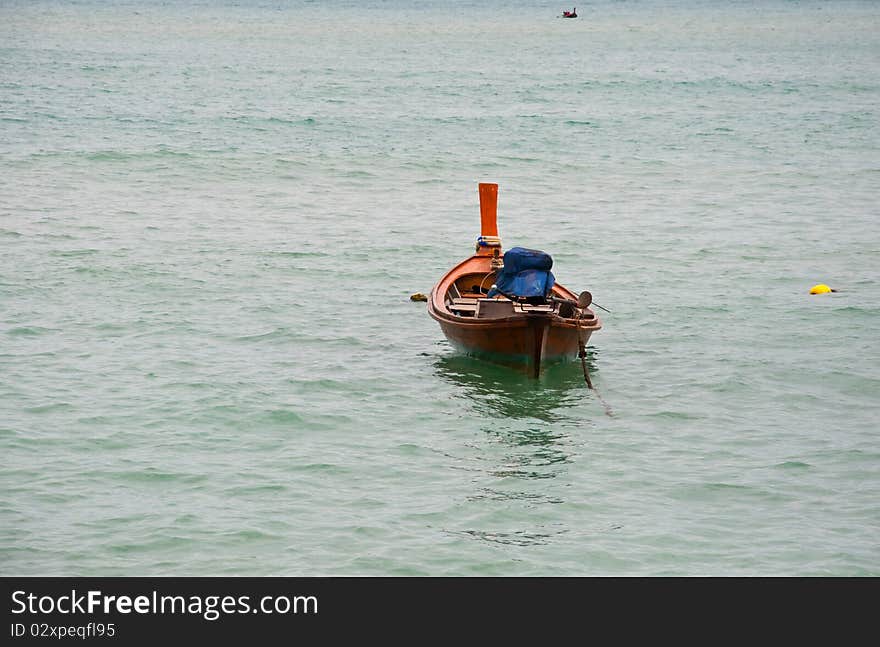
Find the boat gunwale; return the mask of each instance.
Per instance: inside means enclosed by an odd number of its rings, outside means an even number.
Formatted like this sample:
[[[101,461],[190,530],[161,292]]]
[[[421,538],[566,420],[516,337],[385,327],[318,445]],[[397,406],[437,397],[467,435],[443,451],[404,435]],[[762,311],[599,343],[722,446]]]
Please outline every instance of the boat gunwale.
[[[445,322],[465,328],[516,328],[527,327],[536,319],[548,319],[551,327],[575,329],[592,332],[601,329],[601,321],[594,311],[587,309],[593,316],[589,319],[564,318],[555,313],[534,312],[489,319],[478,319],[471,316],[454,315],[447,306],[445,298],[451,284],[467,273],[466,265],[484,265],[490,258],[477,253],[463,260],[448,271],[431,290],[427,308],[430,315],[439,322]],[[571,290],[560,284],[555,284],[552,290],[557,296],[575,301],[577,297]],[[473,269],[472,273],[482,273]]]

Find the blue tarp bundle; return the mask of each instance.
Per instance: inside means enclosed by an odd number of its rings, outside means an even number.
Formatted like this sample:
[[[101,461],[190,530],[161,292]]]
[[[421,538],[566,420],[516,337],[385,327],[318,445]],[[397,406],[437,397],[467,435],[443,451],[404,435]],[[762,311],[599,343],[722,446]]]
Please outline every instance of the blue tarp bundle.
[[[492,297],[500,293],[505,295],[524,298],[547,298],[555,282],[555,278],[551,271],[553,261],[550,255],[542,251],[518,247],[514,247],[505,252],[503,258],[504,266],[497,276],[496,283],[497,289],[491,289],[487,296]]]

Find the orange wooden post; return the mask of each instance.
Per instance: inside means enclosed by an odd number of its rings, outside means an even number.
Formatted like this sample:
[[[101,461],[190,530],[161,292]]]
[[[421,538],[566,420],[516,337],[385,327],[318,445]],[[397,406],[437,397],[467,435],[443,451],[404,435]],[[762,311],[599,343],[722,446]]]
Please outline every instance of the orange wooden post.
[[[479,183],[480,210],[481,212],[481,236],[498,237],[497,220],[497,204],[498,184],[492,183]]]

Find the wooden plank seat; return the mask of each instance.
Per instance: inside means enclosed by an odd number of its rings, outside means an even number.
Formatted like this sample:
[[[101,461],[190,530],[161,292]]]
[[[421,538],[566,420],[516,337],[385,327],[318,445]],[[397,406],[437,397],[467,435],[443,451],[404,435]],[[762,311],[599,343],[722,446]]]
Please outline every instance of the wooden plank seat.
[[[461,298],[453,298],[450,306],[450,310],[464,314],[465,313],[472,315],[476,313],[477,307],[477,298],[467,298],[463,297]]]

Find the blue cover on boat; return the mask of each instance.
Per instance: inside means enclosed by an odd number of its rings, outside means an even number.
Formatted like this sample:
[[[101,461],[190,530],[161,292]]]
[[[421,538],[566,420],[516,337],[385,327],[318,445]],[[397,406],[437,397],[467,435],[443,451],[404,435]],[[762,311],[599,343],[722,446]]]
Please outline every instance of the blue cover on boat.
[[[492,297],[500,293],[506,295],[525,298],[548,297],[556,279],[550,270],[553,262],[550,255],[542,251],[518,247],[514,247],[505,252],[503,258],[504,268],[497,274],[496,283],[497,289],[491,289],[487,296]]]

